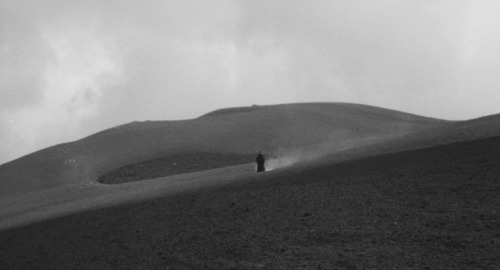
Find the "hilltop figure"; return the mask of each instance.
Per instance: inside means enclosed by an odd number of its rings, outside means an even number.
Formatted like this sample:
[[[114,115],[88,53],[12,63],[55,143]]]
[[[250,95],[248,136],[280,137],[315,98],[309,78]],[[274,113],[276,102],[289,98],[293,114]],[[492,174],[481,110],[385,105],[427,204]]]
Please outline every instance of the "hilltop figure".
[[[265,170],[265,165],[264,167],[265,161],[265,159],[261,152],[262,151],[259,151],[256,159],[257,167],[257,172],[264,172]]]

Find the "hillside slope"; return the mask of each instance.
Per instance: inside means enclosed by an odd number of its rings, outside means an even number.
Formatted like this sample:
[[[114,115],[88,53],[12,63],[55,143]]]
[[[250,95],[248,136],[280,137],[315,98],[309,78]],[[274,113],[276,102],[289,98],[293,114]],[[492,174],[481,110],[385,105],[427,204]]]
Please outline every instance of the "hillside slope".
[[[324,158],[322,162],[328,163],[333,161],[346,160],[365,156],[378,155],[382,153],[393,153],[402,151],[411,150],[459,142],[471,141],[491,137],[500,136],[500,114],[493,115],[465,121],[459,121],[416,132],[410,133],[394,139],[361,147],[356,147],[348,150],[335,153]]]
[[[424,149],[383,155],[345,162],[305,168],[294,167],[265,174],[248,174],[238,181],[230,182],[226,185],[185,192],[113,207],[80,213],[0,232],[0,268],[5,269],[203,269],[500,269],[500,211],[499,183],[500,136]]]
[[[369,106],[343,103],[313,103],[265,106],[219,110],[196,119],[179,121],[156,121],[136,122],[112,128],[77,141],[54,146],[34,153],[0,166],[0,195],[9,195],[38,190],[71,183],[83,185],[93,183],[100,174],[129,164],[134,164],[146,160],[189,152],[240,153],[254,153],[259,150],[274,153],[319,149],[325,154],[392,139],[408,134],[450,124],[450,122]]]

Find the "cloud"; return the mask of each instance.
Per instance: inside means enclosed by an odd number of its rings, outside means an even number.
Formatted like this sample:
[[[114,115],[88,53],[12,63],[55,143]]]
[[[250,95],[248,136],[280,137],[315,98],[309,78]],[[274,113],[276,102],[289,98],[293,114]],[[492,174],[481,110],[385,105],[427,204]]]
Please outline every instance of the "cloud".
[[[28,153],[37,149],[70,140],[76,140],[88,131],[82,129],[83,123],[99,116],[98,102],[104,91],[110,86],[121,82],[121,68],[118,61],[113,53],[113,44],[109,44],[95,35],[92,28],[79,29],[72,27],[69,32],[57,33],[48,31],[40,33],[44,44],[50,51],[50,59],[45,64],[45,69],[37,75],[40,79],[40,84],[33,86],[29,83],[30,90],[35,92],[37,97],[33,103],[16,108],[2,108],[1,122],[2,132],[0,139],[0,148],[4,150],[1,158],[5,160],[14,158],[21,153]]]
[[[447,119],[466,119],[498,112],[500,55],[497,51],[500,41],[499,5],[492,1],[265,1],[65,1],[61,0],[35,1],[0,0],[0,148],[0,163],[49,145],[77,139],[106,128],[137,120],[167,120],[192,118],[218,108],[262,104],[321,101],[338,101],[362,103]]]
[[[33,27],[33,23],[29,17],[23,18],[8,6],[4,4],[0,6],[0,109],[21,107],[32,104],[41,97],[37,88],[43,83],[43,79],[41,75],[45,70],[50,52],[48,47],[43,41],[36,28]]]

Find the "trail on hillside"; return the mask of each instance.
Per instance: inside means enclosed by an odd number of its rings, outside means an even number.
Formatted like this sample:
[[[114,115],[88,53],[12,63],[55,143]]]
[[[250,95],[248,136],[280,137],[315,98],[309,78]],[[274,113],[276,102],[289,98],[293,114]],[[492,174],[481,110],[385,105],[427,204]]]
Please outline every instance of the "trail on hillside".
[[[198,152],[190,152],[159,158],[149,160],[121,167],[103,174],[96,180],[100,183],[107,184],[117,184],[169,176],[207,170],[248,163],[255,162],[255,154],[229,154]]]

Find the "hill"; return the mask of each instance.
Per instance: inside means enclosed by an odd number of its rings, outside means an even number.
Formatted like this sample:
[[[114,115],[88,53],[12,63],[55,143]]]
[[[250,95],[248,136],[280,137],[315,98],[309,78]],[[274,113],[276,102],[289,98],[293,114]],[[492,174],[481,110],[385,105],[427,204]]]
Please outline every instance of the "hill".
[[[166,158],[184,153],[201,152],[220,154],[250,154],[260,150],[283,156],[293,153],[310,153],[314,156],[327,154],[365,145],[386,141],[416,132],[449,125],[454,123],[385,109],[362,105],[341,103],[313,103],[309,104],[292,104],[226,109],[213,112],[196,119],[177,121],[157,121],[135,122],[106,130],[74,142],[54,146],[34,153],[0,166],[0,196],[20,194],[69,184],[78,185],[92,185],[101,174],[125,166],[159,158]]]
[[[199,173],[205,183],[229,175],[238,181],[230,181],[222,185],[207,186],[117,206],[84,212],[0,232],[0,267],[6,269],[140,269],[373,269],[497,269],[500,265],[500,212],[499,181],[500,137],[490,138],[363,158],[339,163],[292,167],[263,174],[240,174],[236,176],[226,169],[213,179],[211,173]],[[156,180],[124,184],[136,186],[147,183],[154,183]]]
[[[337,103],[279,105],[222,109],[192,120],[131,123],[101,132],[78,141],[52,147],[0,166],[1,193],[0,202],[0,269],[65,269],[73,267],[84,269],[163,269],[169,267],[177,269],[298,269],[302,268],[335,269],[469,268],[496,269],[500,264],[497,256],[500,252],[498,184],[500,149],[500,114],[466,121],[442,121],[369,106]],[[163,163],[175,163],[184,168],[166,168],[177,173],[186,169],[189,173],[113,185],[103,185],[96,182],[98,175],[126,166],[132,173],[151,173],[150,168],[161,167]],[[213,169],[207,159],[236,160],[254,154],[255,149],[273,153],[279,158],[269,161],[270,165],[283,168],[260,174],[254,173],[254,163]],[[203,171],[196,172],[191,161],[198,164]]]
[[[321,162],[326,163],[337,162],[343,160],[348,160],[366,156],[374,156],[385,153],[394,153],[409,150],[420,149],[435,146],[493,137],[500,136],[500,114],[463,121],[452,122],[447,124],[424,130],[406,134],[394,139],[353,148],[343,151],[337,152],[327,156],[323,156]]]

